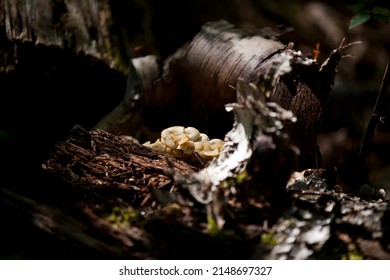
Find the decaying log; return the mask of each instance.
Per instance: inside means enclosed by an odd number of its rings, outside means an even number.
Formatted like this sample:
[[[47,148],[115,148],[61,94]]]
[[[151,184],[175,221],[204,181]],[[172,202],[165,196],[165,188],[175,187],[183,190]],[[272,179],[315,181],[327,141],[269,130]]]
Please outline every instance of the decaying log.
[[[95,186],[99,188],[115,188],[126,189],[138,193],[144,188],[149,192],[151,187],[158,188],[167,184],[169,180],[164,174],[165,170],[172,168],[183,173],[191,173],[197,170],[196,168],[171,156],[165,155],[133,142],[125,138],[120,138],[101,130],[92,130],[90,133],[79,126],[76,126],[72,129],[70,139],[66,142],[58,143],[54,149],[52,157],[42,167],[49,172],[54,174],[64,182],[76,186]],[[140,197],[137,193],[134,197]]]
[[[307,170],[301,179],[294,182],[288,186],[283,198],[279,189],[272,199],[280,201],[283,212],[266,206],[270,198],[266,192],[264,199],[259,195],[268,182],[273,188],[273,182],[258,174],[264,173],[267,169],[261,160],[250,164],[248,171],[253,177],[246,178],[242,183],[230,183],[229,188],[222,184],[210,207],[207,219],[214,219],[228,235],[221,231],[215,236],[205,226],[205,204],[189,203],[186,197],[179,199],[185,185],[174,187],[166,182],[173,182],[168,171],[174,166],[174,171],[191,176],[197,169],[173,158],[167,163],[165,156],[138,144],[100,130],[86,131],[77,125],[72,131],[70,139],[56,146],[49,160],[45,162],[45,169],[59,180],[65,182],[68,193],[72,195],[71,203],[82,215],[81,223],[64,218],[57,210],[37,206],[27,201],[25,205],[43,219],[36,219],[35,227],[66,237],[70,229],[58,226],[49,219],[68,221],[80,228],[71,227],[79,234],[68,238],[87,251],[95,252],[98,259],[104,251],[122,258],[156,258],[169,259],[181,257],[190,259],[199,258],[225,259],[230,258],[283,259],[335,258],[389,258],[388,203],[385,193],[366,187],[364,194],[349,195],[338,191],[322,170]],[[132,208],[148,213],[140,222],[136,220],[122,223],[127,226],[117,227],[106,218],[113,207],[124,209]],[[272,145],[277,137],[267,138],[263,136],[263,143],[252,157],[267,156],[266,150],[272,151]],[[283,164],[279,159],[289,160],[284,153],[273,164]],[[82,233],[87,225],[94,234],[90,235]],[[12,215],[25,213],[13,207]],[[373,251],[368,246],[371,242],[378,249]],[[277,167],[272,170],[274,175],[281,171]],[[97,251],[91,243],[96,245],[103,242]],[[119,248],[112,251],[112,244],[118,244]],[[106,238],[93,239],[101,233]],[[9,204],[10,200],[6,192],[5,201]],[[46,212],[53,213],[48,218]],[[174,191],[169,194],[167,188]],[[160,194],[152,192],[162,190]]]
[[[57,47],[63,49],[71,49],[77,53],[83,53],[105,61],[109,65],[118,69],[123,66],[118,64],[119,51],[113,43],[113,39],[110,35],[110,29],[112,26],[112,17],[108,1],[63,1],[41,0],[2,0],[0,3],[0,21],[4,22],[6,35],[9,40],[26,43],[32,43],[36,45],[51,46]],[[15,63],[7,63],[12,65]]]
[[[283,121],[297,121],[291,112],[284,109],[272,102],[266,102],[266,95],[260,92],[254,84],[247,84],[243,79],[239,79],[237,85],[237,103],[226,104],[226,110],[234,112],[234,123],[232,128],[225,136],[225,144],[219,157],[215,158],[203,169],[196,173],[185,175],[184,185],[199,202],[207,204],[214,200],[217,191],[223,181],[236,177],[247,169],[247,165],[250,160],[253,164],[249,169],[252,176],[257,178],[256,183],[260,193],[268,192],[260,189],[273,189],[267,193],[268,199],[276,192],[279,196],[283,194],[287,181],[295,166],[296,159],[299,154],[296,148],[289,141],[288,135],[283,132]],[[271,180],[261,187],[260,181],[267,182],[266,176]],[[263,178],[259,178],[263,172],[270,173]],[[270,159],[268,154],[273,154],[275,158]],[[177,181],[182,181],[181,174]],[[272,179],[279,178],[279,180]]]
[[[24,185],[13,176],[19,177],[18,172],[11,166],[18,165],[19,158],[24,158],[26,167],[23,172],[26,178],[39,174],[41,162],[46,159],[51,147],[61,139],[66,139],[69,130],[77,123],[89,129],[121,101],[126,84],[125,70],[126,65],[119,66],[115,61],[120,62],[115,45],[112,42],[114,31],[108,1],[75,1],[29,0],[14,1],[0,0],[0,93],[0,128],[9,133],[9,137],[2,138],[0,148],[2,171],[9,176],[4,179],[14,185]],[[26,135],[35,135],[29,138],[29,145],[24,144]]]
[[[17,231],[23,232],[27,227],[44,234],[41,240],[48,236],[55,249],[64,249],[67,253],[54,256],[84,258],[205,258],[209,259],[244,258],[272,259],[285,258],[313,258],[321,256],[322,249],[328,250],[328,256],[334,257],[332,249],[344,242],[345,246],[358,244],[369,258],[388,258],[389,242],[388,220],[389,206],[385,196],[364,199],[335,192],[335,187],[322,178],[313,178],[297,183],[285,192],[285,184],[297,154],[289,141],[301,148],[301,166],[315,167],[318,155],[315,149],[315,136],[329,92],[333,85],[335,69],[341,57],[340,48],[335,50],[322,66],[273,38],[267,38],[267,34],[239,30],[223,21],[205,25],[203,29],[193,40],[164,62],[163,72],[159,73],[159,65],[153,57],[134,59],[130,71],[125,99],[113,114],[115,120],[98,124],[117,134],[125,133],[138,137],[139,123],[151,131],[173,125],[194,125],[212,135],[224,135],[232,126],[232,116],[223,111],[225,105],[236,113],[236,121],[226,138],[229,143],[227,152],[204,169],[155,151],[126,139],[99,129],[88,131],[79,126],[74,127],[68,140],[57,144],[49,158],[43,165],[44,170],[56,179],[50,189],[63,199],[52,200],[53,205],[47,205],[7,190],[0,190],[1,217],[6,217],[7,224],[13,226],[21,221]],[[54,41],[61,46],[71,43],[81,47],[75,49],[90,53],[95,50],[93,44],[82,44],[94,38],[88,33],[93,26],[88,20],[73,30],[74,18],[64,16],[61,10],[73,11],[77,5],[86,18],[96,24],[96,10],[91,0],[88,4],[65,1],[59,9],[59,23],[68,33],[59,36],[57,26],[48,25],[47,38],[38,31],[35,39],[29,26],[43,21],[19,21],[27,15],[34,19],[25,1],[0,2],[5,11],[8,35],[17,40],[26,40],[34,43]],[[248,175],[240,183],[235,177],[247,167]],[[371,241],[381,251],[378,255],[366,248]],[[272,101],[293,112],[298,121],[286,111],[274,105]],[[42,13],[50,19],[53,24],[53,14]],[[285,212],[277,211],[276,206],[282,206]],[[31,1],[38,3],[55,3],[48,1]],[[47,25],[35,26],[36,31]],[[352,241],[346,241],[345,235],[351,237]],[[54,7],[43,7],[46,12]],[[260,94],[258,100],[252,94]]]
[[[335,68],[341,57],[332,56],[326,71],[315,60],[305,57],[297,51],[294,55],[300,59],[288,60],[288,47],[276,40],[264,38],[258,34],[238,29],[224,21],[220,21],[205,25],[200,33],[189,44],[172,56],[172,60],[168,62],[168,70],[164,72],[161,79],[155,85],[157,93],[151,96],[145,95],[146,104],[150,104],[155,111],[155,104],[176,104],[177,107],[186,108],[187,120],[202,123],[212,120],[217,124],[226,124],[227,115],[223,111],[223,105],[235,101],[235,87],[239,77],[248,82],[252,82],[261,89],[263,82],[273,76],[274,66],[285,65],[284,73],[276,82],[275,87],[270,94],[270,100],[276,102],[286,109],[291,110],[297,117],[297,123],[287,125],[287,131],[291,138],[292,143],[296,144],[301,151],[300,168],[314,167],[320,164],[319,156],[316,150],[316,135],[323,111],[326,105],[329,91],[333,87]],[[166,87],[176,94],[166,94]],[[154,103],[156,97],[159,103]]]
[[[121,250],[129,250],[128,255],[133,258],[141,256],[145,258],[174,258],[178,256],[191,259],[200,258],[207,252],[207,257],[215,259],[241,257],[248,258],[250,253],[246,240],[235,242],[224,239],[216,239],[199,229],[199,225],[189,226],[183,223],[186,215],[191,220],[199,219],[198,215],[203,216],[203,210],[195,207],[191,211],[189,207],[195,206],[188,198],[180,197],[183,190],[178,190],[174,192],[178,197],[169,194],[167,190],[172,189],[172,173],[191,174],[199,169],[173,157],[159,153],[122,137],[113,135],[101,130],[93,130],[89,132],[76,125],[72,130],[69,140],[57,144],[49,158],[42,167],[57,180],[65,184],[68,191],[75,196],[74,205],[79,208],[94,230],[103,231],[120,243]],[[108,222],[107,216],[113,208],[127,209],[132,208],[136,212],[146,213],[140,223],[139,227],[135,226],[118,228]],[[118,258],[123,257],[120,250]],[[188,214],[194,210],[194,216]],[[179,207],[176,203],[183,203]],[[88,244],[79,244],[84,247]],[[126,221],[121,222],[126,225]]]
[[[148,248],[150,240],[139,228],[133,228],[129,230],[119,230],[112,227],[110,223],[98,217],[89,211],[88,219],[82,218],[82,209],[74,210],[78,215],[71,215],[62,208],[50,205],[46,205],[7,190],[0,190],[0,207],[3,217],[9,217],[2,221],[9,226],[13,227],[18,226],[18,231],[30,234],[35,234],[35,245],[37,252],[30,252],[31,256],[23,256],[29,258],[35,258],[37,257],[46,258],[50,255],[53,258],[61,258],[112,259],[124,258],[139,259],[144,259],[149,257]],[[25,246],[29,244],[21,239],[34,239],[30,236],[21,236],[19,240],[13,240]]]
[[[333,86],[336,67],[341,58],[340,49],[334,50],[327,61],[321,66],[314,58],[306,57],[299,52],[289,53],[293,48],[293,44],[285,45],[272,36],[266,37],[268,33],[238,29],[226,21],[218,21],[205,24],[200,32],[191,41],[165,60],[158,78],[153,74],[159,71],[157,61],[148,63],[145,67],[150,67],[150,71],[135,69],[143,86],[137,93],[123,102],[126,104],[143,103],[138,108],[132,107],[137,113],[128,110],[129,115],[135,115],[142,110],[142,120],[150,129],[160,131],[164,128],[174,125],[194,126],[207,133],[221,138],[232,126],[232,116],[224,112],[224,105],[235,101],[235,88],[239,77],[247,82],[252,82],[260,89],[274,76],[276,69],[281,70],[272,91],[268,93],[270,101],[274,101],[284,108],[292,111],[297,117],[298,121],[293,124],[286,122],[287,131],[292,141],[301,151],[300,168],[320,166],[320,155],[316,146],[316,136],[327,101],[329,92]],[[137,136],[137,131],[131,130],[131,126],[122,126],[120,132],[117,125],[110,129],[104,122],[96,126],[113,133],[125,133]]]
[[[190,258],[206,256],[225,259],[235,257],[266,259],[302,259],[317,258],[323,254],[332,256],[332,249],[342,247],[339,256],[347,255],[363,257],[362,253],[353,251],[361,247],[369,258],[387,258],[389,234],[386,226],[388,218],[388,200],[383,190],[377,191],[366,185],[364,192],[357,197],[340,192],[329,174],[320,170],[308,170],[298,179],[293,180],[285,188],[296,154],[288,140],[288,135],[283,132],[283,120],[295,121],[292,114],[275,103],[266,101],[266,91],[262,94],[254,84],[248,84],[241,79],[237,84],[237,103],[228,104],[227,108],[233,111],[235,120],[232,130],[225,136],[224,152],[201,170],[174,158],[161,154],[127,139],[99,130],[87,131],[78,126],[74,127],[69,140],[57,145],[48,161],[44,165],[44,169],[69,186],[72,191],[82,193],[74,203],[97,225],[103,225],[110,236],[122,236],[121,241],[128,240],[122,246],[136,250],[132,245],[137,237],[132,230],[141,231],[147,238],[142,240],[140,250],[148,244],[149,251],[148,258],[171,258],[175,256]],[[110,217],[126,226],[116,234],[109,229],[116,225],[108,223]],[[382,253],[376,254],[367,249],[367,238],[375,243]],[[246,168],[246,173],[239,184],[238,177]],[[137,256],[137,252],[132,252],[131,256]],[[108,216],[112,209],[117,209]],[[125,214],[120,211],[131,211]]]

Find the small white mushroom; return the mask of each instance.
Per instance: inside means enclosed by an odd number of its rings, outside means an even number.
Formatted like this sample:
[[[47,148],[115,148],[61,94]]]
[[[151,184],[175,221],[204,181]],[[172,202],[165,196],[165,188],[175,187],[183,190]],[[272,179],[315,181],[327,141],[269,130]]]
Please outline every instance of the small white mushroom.
[[[180,145],[185,143],[189,141],[190,139],[188,135],[184,134],[176,134],[171,136],[173,140],[178,144],[176,145]]]
[[[213,156],[214,152],[213,151],[212,153],[213,149],[210,143],[206,141],[202,141],[203,146],[202,149],[197,149],[196,151],[200,156],[204,157],[208,157]]]
[[[165,152],[166,148],[165,144],[164,144],[158,139],[155,143],[149,144],[148,148],[149,146],[150,148],[160,152]],[[148,142],[150,143],[149,140]]]
[[[165,138],[169,136],[169,135],[176,134],[183,134],[185,133],[184,128],[183,126],[173,126],[163,130],[161,133],[161,138]]]
[[[203,151],[209,151],[213,149],[210,143],[211,142],[205,141],[203,143]]]
[[[144,143],[145,146],[149,147],[158,151],[166,153],[172,155],[176,157],[181,157],[184,155],[188,155],[190,156],[196,153],[201,157],[207,159],[218,156],[224,145],[224,141],[218,139],[214,139],[210,140],[208,136],[204,133],[200,133],[199,130],[193,127],[174,126],[164,129],[161,133],[161,138],[156,141],[154,144],[149,141]]]
[[[194,142],[194,145],[195,151],[200,152],[198,151],[203,151],[204,147],[204,145],[205,141],[201,141],[197,142]]]
[[[148,141],[142,144],[145,145],[143,146],[150,147],[151,143],[152,142]]]
[[[203,151],[203,155],[210,157],[215,157],[219,155],[219,153],[218,149],[214,149],[214,150]]]
[[[182,144],[181,143],[178,147],[178,149],[183,151],[185,155],[186,154],[190,154],[194,153],[195,149],[195,147],[194,142],[190,141],[187,142]]]
[[[213,139],[208,142],[210,143],[212,147],[214,147],[219,151],[221,151],[225,143],[223,143],[225,142],[219,139]]]
[[[198,141],[200,137],[200,133],[199,132],[196,128],[192,127],[187,127],[186,129],[185,127],[185,132],[186,132],[188,136],[191,141]]]
[[[172,149],[176,149],[178,145],[178,144],[174,139],[172,136],[173,135],[169,135],[164,139],[165,141],[165,145],[170,148]]]
[[[209,141],[209,137],[205,134],[204,133],[200,133],[200,140],[198,141]]]

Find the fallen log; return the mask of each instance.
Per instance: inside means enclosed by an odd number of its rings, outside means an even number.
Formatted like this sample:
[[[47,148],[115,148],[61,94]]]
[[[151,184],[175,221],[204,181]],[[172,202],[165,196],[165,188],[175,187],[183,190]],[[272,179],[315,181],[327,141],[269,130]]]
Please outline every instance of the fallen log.
[[[86,131],[76,125],[69,140],[57,146],[44,168],[53,175],[79,190],[79,182],[86,180],[93,185],[87,188],[87,194],[102,196],[104,188],[111,196],[90,201],[82,198],[84,213],[92,213],[98,224],[116,221],[128,228],[140,226],[144,235],[150,237],[152,251],[147,257],[154,258],[170,258],[180,256],[193,259],[197,256],[224,259],[235,257],[266,259],[353,258],[389,258],[388,201],[385,192],[366,186],[360,193],[348,195],[342,192],[328,172],[321,170],[308,170],[290,180],[286,189],[285,185],[296,154],[283,131],[282,119],[292,119],[291,113],[270,102],[266,103],[265,95],[258,100],[253,97],[259,92],[253,84],[247,85],[241,79],[237,85],[237,103],[227,105],[234,111],[235,122],[233,128],[225,137],[226,144],[220,156],[213,159],[204,169],[186,168],[187,164],[138,144],[100,130]],[[145,213],[140,224],[138,213],[132,218],[123,218],[134,212],[127,207]],[[123,162],[138,163],[140,168],[136,170]],[[118,209],[107,218],[108,210],[114,206]],[[367,244],[375,244],[377,251],[370,250]],[[99,211],[87,205],[97,204]],[[140,174],[146,175],[146,180],[139,179]],[[167,181],[153,180],[159,176]],[[119,172],[120,181],[114,177]],[[152,161],[155,167],[151,167],[148,161]]]
[[[208,205],[197,203],[195,192],[186,193],[185,182],[178,183],[173,175],[177,172],[188,178],[195,176],[198,169],[184,162],[100,130],[86,131],[76,125],[67,141],[57,145],[43,167],[57,180],[63,182],[68,195],[72,197],[67,205],[74,211],[61,214],[57,210],[28,203],[29,211],[14,207],[5,210],[12,215],[30,212],[36,215],[34,226],[55,236],[66,237],[67,242],[77,241],[76,251],[74,247],[68,247],[72,252],[96,252],[96,258],[100,258],[103,251],[110,258],[131,258],[174,259],[180,257],[188,259],[223,259],[238,258],[273,259],[363,258],[368,259],[389,259],[389,235],[388,226],[389,212],[388,199],[385,193],[366,186],[364,192],[353,194],[343,193],[322,170],[306,170],[300,178],[295,177],[284,192],[279,189],[274,190],[278,181],[266,176],[258,175],[268,171],[277,176],[281,171],[278,164],[290,164],[284,153],[275,159],[268,151],[273,151],[271,143],[278,138],[262,138],[269,146],[262,146],[256,150],[248,167],[248,175],[239,180],[228,180],[214,191],[215,195]],[[261,161],[270,155],[277,166],[271,170]],[[279,202],[277,206],[269,207],[270,199]],[[66,225],[71,221],[72,235]],[[214,218],[217,225],[205,221]],[[4,198],[9,205],[9,193]],[[118,244],[119,248],[111,248],[111,244]],[[369,244],[375,244],[375,250],[369,248]],[[57,226],[58,221],[64,221],[63,225]],[[128,161],[133,165],[123,165]],[[99,247],[90,246],[91,242]],[[88,228],[87,236],[83,233]]]
[[[93,130],[89,132],[79,126],[75,126],[72,130],[69,140],[65,142],[61,142],[56,145],[50,158],[43,166],[44,169],[53,174],[63,182],[75,186],[94,186],[97,188],[114,188],[133,190],[138,193],[144,187],[148,187],[145,191],[149,192],[151,188],[158,188],[167,184],[169,180],[164,174],[166,169],[172,168],[183,173],[191,173],[197,170],[196,168],[171,156],[159,153],[142,145],[137,144],[125,138],[116,136],[101,130]]]
[[[286,122],[287,131],[292,141],[301,151],[299,168],[317,167],[321,165],[321,157],[316,144],[316,137],[327,102],[329,93],[333,86],[336,68],[341,58],[342,45],[331,53],[328,59],[321,66],[314,57],[305,56],[299,51],[294,51],[292,43],[285,45],[274,36],[275,32],[259,31],[250,31],[236,28],[228,22],[222,20],[205,24],[200,32],[189,42],[165,60],[162,65],[153,57],[138,58],[133,60],[132,77],[129,77],[127,93],[124,100],[118,107],[116,113],[121,112],[122,117],[115,115],[118,119],[113,121],[113,114],[99,122],[96,127],[114,133],[125,133],[141,139],[146,136],[140,133],[140,124],[136,128],[132,123],[142,122],[149,130],[160,131],[165,128],[174,125],[194,126],[210,135],[222,138],[231,127],[233,119],[224,109],[225,104],[235,102],[235,87],[239,78],[262,89],[268,81],[274,83],[271,91],[267,93],[270,100],[293,112],[297,119],[296,123]],[[134,75],[139,77],[134,82]],[[148,138],[157,136],[149,134]],[[275,74],[279,77],[273,80]]]
[[[241,139],[233,136],[244,137],[244,155],[226,169],[217,169],[223,158],[214,161],[214,175],[222,175],[213,178],[211,184],[205,184],[207,177],[195,177],[195,183],[205,188],[200,192],[191,190],[182,178],[193,179],[195,174],[202,174],[199,167],[157,152],[123,138],[102,130],[86,130],[79,126],[74,127],[68,140],[57,144],[49,158],[43,165],[45,171],[55,179],[49,187],[55,196],[47,198],[42,189],[34,189],[52,203],[30,199],[6,190],[1,190],[0,205],[2,215],[10,227],[19,224],[18,231],[23,238],[23,229],[30,229],[34,232],[44,233],[40,241],[49,236],[55,252],[48,250],[44,256],[75,258],[168,258],[214,258],[218,259],[235,258],[279,259],[320,258],[324,250],[329,258],[343,257],[352,245],[366,253],[358,257],[389,258],[388,201],[385,197],[365,199],[335,192],[335,185],[327,185],[323,178],[306,179],[284,193],[284,184],[291,170],[295,154],[282,127],[255,122],[248,125],[236,124],[228,138],[231,150],[225,156],[233,154]],[[231,71],[231,81],[218,82],[230,57],[213,44],[223,44],[232,40],[257,36],[228,28],[221,33],[217,30],[224,27],[224,23],[204,30],[198,37],[204,39],[203,50],[214,55],[204,60],[203,55],[191,56],[192,48],[185,47],[167,61],[164,75],[155,76],[153,71],[129,87],[127,103],[126,120],[134,123],[141,120],[152,129],[170,122],[206,123],[210,135],[224,126],[231,129],[230,116],[223,111],[225,103],[229,100],[231,108],[246,119],[255,120],[257,115],[247,117],[244,105],[257,103],[246,102],[248,97],[243,90],[240,100],[236,100],[237,80],[245,73],[254,72],[243,80],[243,86],[252,81],[259,93],[287,108],[293,107],[299,126],[295,127],[290,115],[285,127],[304,155],[300,166],[313,164],[316,160],[313,136],[323,108],[317,111],[319,105],[323,106],[333,82],[334,71],[341,56],[341,47],[333,52],[328,61],[321,66],[313,59],[304,57],[289,46],[263,39],[278,50],[265,55],[259,62],[259,56],[238,57],[237,76]],[[283,214],[270,204],[269,194],[287,211]],[[211,194],[212,202],[195,197],[203,192]],[[372,243],[383,251],[378,254],[366,247]],[[237,176],[245,167],[249,160],[248,175]],[[197,71],[190,67],[191,61],[205,71]],[[272,118],[278,110],[269,110],[265,115]],[[220,51],[225,60],[218,61],[214,58]],[[333,252],[341,243],[344,252]],[[161,122],[157,109],[167,118]],[[195,94],[191,91],[198,87],[203,89]],[[214,91],[219,92],[216,98],[211,98]],[[133,133],[138,126],[129,125]],[[296,232],[303,233],[303,238],[297,237]],[[256,52],[257,48],[250,48],[248,52]],[[219,71],[213,72],[212,67],[217,67]],[[136,90],[137,86],[145,91]]]

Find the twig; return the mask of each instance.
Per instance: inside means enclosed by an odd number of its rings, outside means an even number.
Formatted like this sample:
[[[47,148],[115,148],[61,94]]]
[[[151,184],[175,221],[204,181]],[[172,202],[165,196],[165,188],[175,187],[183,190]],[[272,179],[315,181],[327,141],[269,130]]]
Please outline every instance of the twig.
[[[388,92],[390,81],[390,73],[389,68],[390,60],[389,60],[386,67],[383,78],[379,93],[378,93],[375,105],[374,106],[372,115],[366,129],[361,145],[357,162],[356,168],[357,174],[365,174],[362,172],[367,154],[370,148],[373,136],[378,123],[383,116],[384,112],[384,108],[383,103],[385,98],[385,94]]]

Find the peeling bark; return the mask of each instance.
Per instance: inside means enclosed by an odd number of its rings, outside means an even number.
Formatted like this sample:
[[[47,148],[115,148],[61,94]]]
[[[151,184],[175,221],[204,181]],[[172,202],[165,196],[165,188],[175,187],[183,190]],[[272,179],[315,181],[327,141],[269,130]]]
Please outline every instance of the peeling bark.
[[[201,31],[191,41],[165,60],[158,79],[152,79],[138,70],[139,80],[153,85],[138,90],[144,105],[142,109],[142,119],[149,128],[159,131],[166,127],[174,125],[194,126],[209,134],[221,137],[229,130],[233,122],[232,117],[224,111],[224,104],[235,102],[235,88],[239,77],[247,82],[253,82],[260,90],[274,74],[275,71],[285,68],[283,75],[278,75],[278,79],[274,81],[272,92],[268,93],[270,101],[274,101],[286,109],[290,110],[297,116],[298,120],[296,124],[286,123],[287,132],[291,137],[292,142],[301,149],[300,168],[313,167],[321,165],[320,155],[316,146],[316,135],[328,99],[328,95],[333,86],[336,68],[341,56],[337,48],[329,58],[330,62],[321,66],[314,60],[308,57],[304,57],[299,51],[290,52],[293,48],[293,44],[284,45],[273,36],[265,37],[267,32],[252,32],[236,28],[226,21],[219,21],[209,23],[203,26]],[[126,132],[132,135],[137,132],[124,128]],[[156,68],[154,63],[148,67]]]
[[[118,67],[114,62],[118,56],[117,49],[112,44],[112,39],[110,39],[110,28],[112,20],[108,1],[62,1],[40,0],[2,0],[0,3],[0,12],[4,21],[7,38],[12,41],[16,41],[57,47],[64,49],[68,48],[73,50],[77,53],[81,52],[103,60],[109,65]]]

